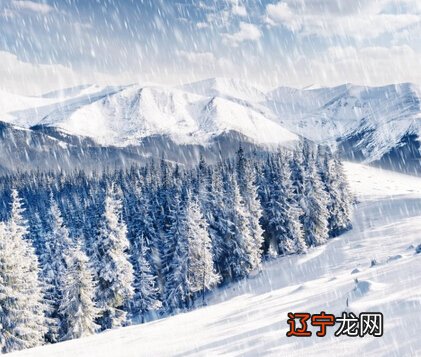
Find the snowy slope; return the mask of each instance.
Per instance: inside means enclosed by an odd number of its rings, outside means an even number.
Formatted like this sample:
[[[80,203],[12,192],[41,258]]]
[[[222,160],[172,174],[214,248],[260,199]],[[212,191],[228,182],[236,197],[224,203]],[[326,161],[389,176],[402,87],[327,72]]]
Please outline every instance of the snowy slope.
[[[72,88],[46,94],[45,96],[39,97],[23,97],[25,101],[31,100],[30,104],[26,105],[14,105],[13,102],[9,105],[4,107],[0,106],[0,120],[15,125],[25,128],[29,128],[40,124],[44,118],[53,113],[62,113],[63,116],[67,113],[113,94],[126,87],[103,86],[91,85]]]
[[[3,90],[0,90],[0,117],[4,120],[13,120],[13,117],[7,113],[15,111],[19,111],[48,105],[55,101],[48,98],[35,97],[31,97],[23,96],[7,92]]]
[[[421,243],[421,179],[380,170],[357,164],[347,164],[346,169],[359,202],[353,219],[354,229],[341,237],[332,240],[325,246],[312,249],[307,255],[282,258],[265,264],[263,272],[255,277],[215,292],[208,299],[208,306],[184,314],[145,324],[107,332],[88,338],[38,348],[14,354],[18,356],[196,356],[211,355],[240,356],[247,355],[302,356],[416,356],[421,354],[421,341],[419,337],[421,314],[421,255],[415,255],[414,246]],[[358,313],[364,311],[378,311],[384,313],[385,325],[384,336],[380,338],[368,337],[360,338],[332,337],[334,329],[330,329],[326,338],[287,338],[287,313],[303,311],[314,313],[324,311],[338,315],[345,309],[347,298],[349,302],[349,310]],[[378,264],[370,268],[371,259],[376,259]]]

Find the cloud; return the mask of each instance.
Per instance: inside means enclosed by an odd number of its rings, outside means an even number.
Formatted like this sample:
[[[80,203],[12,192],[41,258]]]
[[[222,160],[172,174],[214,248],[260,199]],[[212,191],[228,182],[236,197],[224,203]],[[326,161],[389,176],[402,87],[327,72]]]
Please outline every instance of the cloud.
[[[223,28],[224,28],[228,27],[231,21],[231,12],[226,9],[218,11],[212,11],[208,13],[207,12],[206,18],[208,23],[210,27]]]
[[[237,4],[232,7],[232,11],[233,15],[236,15],[242,17],[247,17],[247,10],[245,6]]]
[[[421,54],[406,45],[388,47],[380,46],[368,46],[359,48],[352,46],[331,46],[325,52],[314,57],[298,56],[290,59],[285,66],[285,71],[273,73],[274,82],[281,83],[285,85],[300,87],[307,85],[314,84],[321,86],[333,86],[345,83],[376,86],[389,84],[406,82],[421,83],[421,70],[418,65],[421,60]]]
[[[53,7],[45,3],[40,3],[28,0],[12,0],[12,4],[14,8],[22,10],[26,10],[42,14],[46,14],[52,11]]]
[[[225,29],[230,27],[233,23],[237,23],[242,18],[249,17],[249,11],[247,6],[240,0],[213,0],[213,6],[208,6],[202,2],[199,2],[197,6],[204,12],[206,17],[207,23],[199,22],[195,25],[199,28],[205,28],[210,27],[223,28]]]
[[[181,58],[193,64],[204,65],[212,65],[215,63],[216,59],[215,55],[213,53],[209,52],[191,52],[179,50],[180,51],[176,51],[176,54]]]
[[[97,84],[108,84],[127,83],[133,81],[133,77],[125,73],[118,76],[91,71],[85,73],[81,71],[76,71],[68,67],[58,64],[33,64],[19,60],[16,55],[4,51],[0,51],[0,84],[0,88],[7,91],[27,95],[38,95],[53,90],[84,84],[96,83]]]
[[[196,22],[196,26],[199,30],[200,29],[208,28],[209,26],[209,24],[205,22],[198,22],[197,24]]]
[[[270,25],[274,25],[278,24],[283,25],[293,31],[300,29],[302,25],[301,19],[296,16],[292,11],[288,4],[284,2],[280,2],[276,4],[269,4],[266,9],[267,13],[267,21]]]
[[[421,22],[421,14],[408,10],[413,8],[412,0],[397,0],[392,4],[407,4],[392,11],[390,0],[367,1],[369,0],[352,1],[314,0],[315,1],[303,0],[299,1],[285,0],[272,4],[267,4],[266,9],[266,22],[272,26],[283,26],[291,31],[304,35],[318,35],[324,37],[332,37],[336,36],[360,39],[371,39],[386,33],[394,33],[417,23]],[[407,11],[403,11],[406,7]]]
[[[15,17],[15,13],[11,10],[6,8],[4,9],[0,12],[0,16],[7,19],[11,19]]]
[[[196,77],[197,80],[204,77],[221,76],[230,76],[237,75],[238,66],[234,65],[231,59],[225,56],[215,56],[215,54],[211,52],[198,52],[180,51],[180,50],[175,53],[181,59],[188,62],[190,65],[186,66],[184,61],[183,67],[188,68],[187,74],[192,78]],[[184,83],[183,77],[178,80]]]
[[[223,34],[223,39],[225,43],[237,47],[241,43],[245,41],[257,41],[262,35],[261,31],[256,25],[249,23],[244,22],[240,22],[240,27],[238,31],[232,34],[228,33]]]

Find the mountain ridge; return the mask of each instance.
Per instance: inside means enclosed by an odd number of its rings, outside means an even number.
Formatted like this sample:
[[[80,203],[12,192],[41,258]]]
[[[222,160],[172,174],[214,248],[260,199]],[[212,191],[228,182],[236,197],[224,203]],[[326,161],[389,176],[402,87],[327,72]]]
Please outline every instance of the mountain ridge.
[[[391,160],[409,161],[413,164],[421,160],[418,142],[421,129],[421,87],[412,83],[393,84],[376,87],[354,85],[349,83],[333,87],[300,89],[281,87],[265,91],[241,80],[222,78],[213,78],[178,86],[167,86],[134,84],[125,86],[107,86],[87,85],[51,92],[39,97],[25,97],[0,93],[0,120],[27,130],[43,127],[75,137],[89,138],[92,146],[121,148],[141,145],[146,138],[168,138],[177,145],[187,145],[208,147],[213,145],[215,138],[235,132],[251,143],[261,147],[289,146],[297,142],[301,137],[340,148],[347,158],[370,163],[387,163],[388,167],[401,169],[402,165],[390,165]],[[421,172],[421,168],[417,163],[415,172]]]

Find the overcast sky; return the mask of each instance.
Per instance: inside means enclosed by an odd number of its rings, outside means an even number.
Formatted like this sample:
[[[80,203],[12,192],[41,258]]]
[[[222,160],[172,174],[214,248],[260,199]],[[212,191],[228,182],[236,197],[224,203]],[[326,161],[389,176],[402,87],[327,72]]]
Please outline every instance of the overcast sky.
[[[330,86],[348,82],[359,84],[377,85],[409,81],[421,84],[421,0],[166,0],[50,0],[46,1],[14,0],[0,0],[0,89],[27,94],[35,94],[57,88],[85,83],[114,84],[137,82],[152,82],[162,84],[177,84],[215,76],[241,78],[265,88],[280,86],[306,87],[311,86]]]

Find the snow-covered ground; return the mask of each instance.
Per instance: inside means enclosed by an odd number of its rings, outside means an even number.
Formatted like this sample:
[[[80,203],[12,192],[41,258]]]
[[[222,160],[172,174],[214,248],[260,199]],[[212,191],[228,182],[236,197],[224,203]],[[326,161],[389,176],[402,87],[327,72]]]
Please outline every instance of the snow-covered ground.
[[[265,264],[262,272],[254,277],[215,292],[207,300],[208,306],[183,314],[141,325],[106,332],[95,336],[20,352],[16,356],[170,356],[224,355],[229,356],[251,355],[299,356],[416,356],[421,354],[421,254],[416,256],[414,246],[421,244],[421,179],[355,164],[347,164],[346,168],[358,202],[355,210],[353,230],[321,247],[311,250],[307,255],[282,258]],[[348,309],[356,314],[363,311],[383,312],[384,316],[384,336],[380,338],[370,337],[332,337],[337,326],[330,328],[325,338],[314,337],[306,338],[287,337],[287,312],[304,312],[317,313],[324,311],[338,315],[345,310],[347,298],[349,303]],[[378,262],[371,268],[372,259]]]

